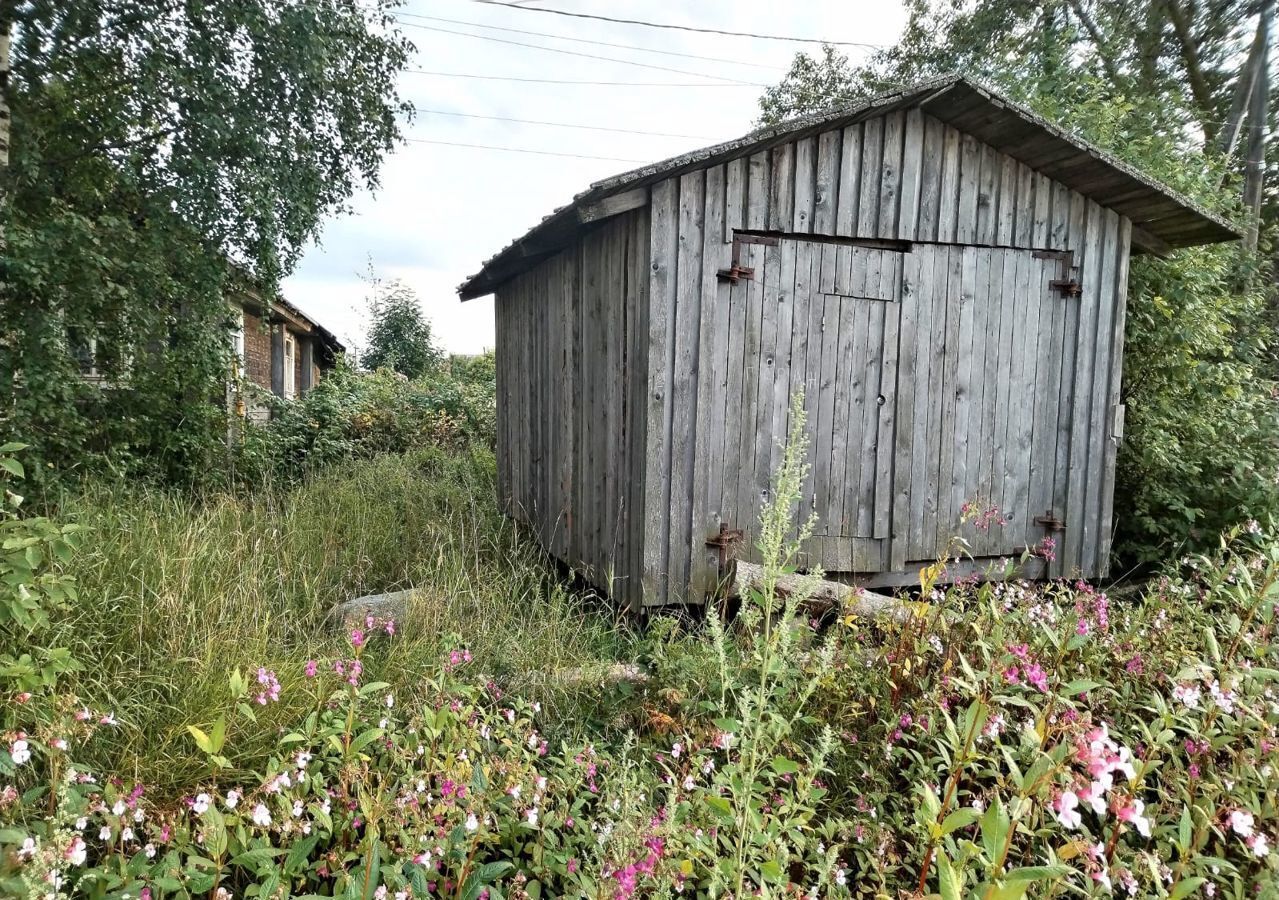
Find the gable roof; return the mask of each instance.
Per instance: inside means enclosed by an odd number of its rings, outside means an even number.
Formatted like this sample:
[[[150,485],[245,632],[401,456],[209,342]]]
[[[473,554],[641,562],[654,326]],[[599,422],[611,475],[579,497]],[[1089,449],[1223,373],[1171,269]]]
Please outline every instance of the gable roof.
[[[963,76],[947,75],[849,106],[791,119],[729,141],[654,163],[596,182],[485,262],[480,272],[466,280],[457,290],[463,300],[481,296],[568,245],[592,218],[587,208],[607,199],[695,169],[706,168],[793,140],[901,109],[916,108],[1130,219],[1147,243],[1169,249],[1239,239],[1235,226],[1181,194],[983,84]]]

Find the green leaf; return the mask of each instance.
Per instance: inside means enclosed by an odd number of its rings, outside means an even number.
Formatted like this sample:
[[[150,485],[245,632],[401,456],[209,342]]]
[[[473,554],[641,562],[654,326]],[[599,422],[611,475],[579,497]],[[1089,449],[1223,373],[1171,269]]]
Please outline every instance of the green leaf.
[[[378,728],[374,728],[366,731],[355,738],[350,745],[350,753],[354,754],[358,753],[374,741],[382,737],[385,733],[384,729]]]
[[[1172,890],[1169,896],[1169,900],[1181,900],[1195,891],[1201,886],[1206,883],[1208,879],[1204,877],[1198,876],[1181,880]]]
[[[945,852],[938,852],[937,856],[938,876],[938,886],[941,900],[963,900],[963,893],[964,881],[962,872],[955,869]]]
[[[978,820],[978,813],[970,807],[964,807],[953,811],[947,815],[941,824],[941,835],[945,836],[958,829],[966,827]]]
[[[798,773],[801,770],[799,765],[793,761],[784,757],[777,756],[773,758],[770,763],[771,768],[779,775],[786,775]]]
[[[1024,867],[1014,869],[1008,872],[1005,877],[1010,882],[1018,881],[1025,882],[1031,882],[1059,878],[1067,875],[1072,871],[1069,867],[1058,864],[1052,865]]]
[[[780,864],[775,860],[766,860],[760,867],[760,872],[762,879],[770,883],[777,883],[781,881],[782,877],[782,870]]]

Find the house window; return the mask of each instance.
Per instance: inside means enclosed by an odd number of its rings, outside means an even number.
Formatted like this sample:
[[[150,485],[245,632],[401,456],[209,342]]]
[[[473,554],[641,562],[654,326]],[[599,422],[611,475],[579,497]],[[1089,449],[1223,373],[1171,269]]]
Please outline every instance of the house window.
[[[284,338],[284,398],[293,399],[296,394],[296,363],[297,351],[295,338],[286,331]]]
[[[81,375],[88,382],[103,383],[113,369],[117,376],[128,366],[129,358],[118,353],[116,346],[107,339],[94,334],[86,334],[78,328],[69,327],[66,333],[67,347]]]

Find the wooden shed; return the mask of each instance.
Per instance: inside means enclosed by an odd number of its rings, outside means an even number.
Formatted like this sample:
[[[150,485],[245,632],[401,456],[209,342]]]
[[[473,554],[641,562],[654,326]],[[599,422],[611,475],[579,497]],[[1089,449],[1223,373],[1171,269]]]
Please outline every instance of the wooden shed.
[[[1056,538],[1055,560],[1032,559],[1031,577],[1100,576],[1107,572],[1112,530],[1115,459],[1123,425],[1120,385],[1129,252],[1152,252],[1237,238],[1232,225],[981,84],[952,75],[851,107],[803,118],[598,182],[500,252],[458,290],[463,299],[495,293],[499,490],[508,513],[531,526],[547,550],[632,607],[699,601],[716,585],[721,529],[745,532],[735,553],[749,559],[758,515],[780,457],[792,392],[803,389],[807,411],[810,471],[799,515],[816,514],[817,532],[805,550],[808,562],[868,585],[906,583],[960,531],[961,506],[971,501],[1000,511],[988,529],[964,528],[978,567]]]

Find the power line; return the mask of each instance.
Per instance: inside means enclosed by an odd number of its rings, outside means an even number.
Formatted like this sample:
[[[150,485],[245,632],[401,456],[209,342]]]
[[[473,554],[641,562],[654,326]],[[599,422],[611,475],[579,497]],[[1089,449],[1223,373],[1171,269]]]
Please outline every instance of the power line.
[[[550,84],[600,86],[655,87],[694,88],[738,88],[755,86],[746,83],[712,82],[683,83],[671,82],[647,82],[605,81],[562,79],[553,79],[450,72],[416,69],[403,69],[407,73],[433,76]]]
[[[422,30],[469,37],[504,44],[547,51],[571,56],[632,66],[672,73],[712,79],[719,81],[756,87],[768,87],[763,84],[747,82],[729,77],[680,69],[559,48],[546,46],[487,35],[475,34],[436,26],[420,25],[414,23],[402,22],[401,24]]]
[[[840,46],[854,46],[880,50],[881,45],[862,42],[842,41],[731,31],[716,29],[611,17],[563,10],[546,7],[525,7],[509,0],[472,0],[472,2],[503,7],[525,11],[546,13],[569,17],[602,21],[614,23],[698,33],[812,44],[828,44]]]
[[[545,156],[630,163],[646,163],[652,160],[632,159],[538,150],[533,149],[469,143],[454,142],[417,138],[405,138],[407,142],[475,149],[482,149]]]
[[[506,27],[400,11],[395,14],[397,18],[407,17],[416,19],[448,23],[504,32],[549,38],[557,40],[691,59],[742,66],[773,71],[783,71],[783,67],[764,64],[749,61],[664,50],[635,45],[587,39],[552,33]]]
[[[709,141],[714,139],[703,136],[635,130],[591,125],[527,119],[429,109],[415,107],[416,112],[427,114],[489,120],[515,123],[624,134]]]

